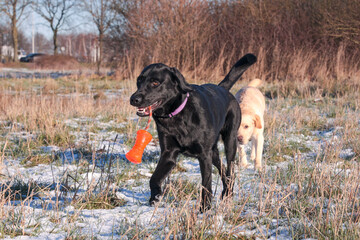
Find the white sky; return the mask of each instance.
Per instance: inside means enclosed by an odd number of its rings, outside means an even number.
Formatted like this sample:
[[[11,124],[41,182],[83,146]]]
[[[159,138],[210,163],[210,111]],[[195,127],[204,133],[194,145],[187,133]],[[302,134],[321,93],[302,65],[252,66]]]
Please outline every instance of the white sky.
[[[27,37],[31,38],[32,34],[32,27],[34,23],[34,29],[35,33],[38,32],[44,34],[50,41],[52,38],[52,32],[47,23],[41,16],[34,12],[33,14],[31,11],[26,19],[22,19],[20,25],[20,29],[24,32]],[[96,30],[90,19],[87,18],[87,17],[74,14],[71,17],[70,21],[71,26],[65,25],[60,32],[60,34],[74,32],[74,33],[89,32],[96,32]]]

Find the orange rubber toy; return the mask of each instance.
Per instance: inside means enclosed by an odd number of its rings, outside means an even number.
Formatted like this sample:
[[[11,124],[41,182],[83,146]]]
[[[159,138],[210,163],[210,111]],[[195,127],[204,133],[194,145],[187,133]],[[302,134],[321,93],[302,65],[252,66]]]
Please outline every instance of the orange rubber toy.
[[[149,127],[151,119],[152,114],[151,107],[150,109],[150,113],[148,122],[146,127],[145,130],[139,130],[138,129],[135,143],[132,149],[125,155],[128,160],[133,163],[137,164],[141,163],[143,152],[148,143],[152,140],[152,135],[147,131],[146,131]]]

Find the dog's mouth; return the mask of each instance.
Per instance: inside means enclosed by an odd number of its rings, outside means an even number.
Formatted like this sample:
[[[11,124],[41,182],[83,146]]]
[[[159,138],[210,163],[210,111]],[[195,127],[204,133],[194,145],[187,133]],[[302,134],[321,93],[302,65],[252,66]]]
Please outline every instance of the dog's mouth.
[[[150,107],[152,112],[153,111],[159,107],[161,105],[162,101],[160,100],[158,101],[157,101],[153,104],[149,106],[145,107],[138,107],[137,110],[137,115],[141,117],[148,116],[150,115]]]

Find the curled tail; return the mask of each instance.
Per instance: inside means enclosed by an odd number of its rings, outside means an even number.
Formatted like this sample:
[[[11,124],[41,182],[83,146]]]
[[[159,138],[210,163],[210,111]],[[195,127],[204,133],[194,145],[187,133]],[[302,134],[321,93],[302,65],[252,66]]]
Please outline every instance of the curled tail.
[[[246,70],[253,64],[257,61],[257,59],[255,55],[251,54],[246,54],[239,60],[238,60],[225,77],[218,85],[225,88],[225,89],[230,90],[231,88]]]
[[[251,87],[255,87],[255,88],[261,85],[262,84],[262,80],[256,78],[254,79],[253,80],[249,82],[247,86]]]

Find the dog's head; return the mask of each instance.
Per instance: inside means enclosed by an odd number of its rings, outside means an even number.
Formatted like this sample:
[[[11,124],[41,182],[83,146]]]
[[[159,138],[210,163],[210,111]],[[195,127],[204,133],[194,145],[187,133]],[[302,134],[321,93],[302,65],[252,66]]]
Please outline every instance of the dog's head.
[[[165,108],[173,103],[179,96],[181,94],[192,91],[191,87],[185,80],[182,74],[175,68],[171,68],[161,63],[146,66],[137,79],[137,90],[130,98],[130,104],[137,107],[137,115],[141,117],[150,115],[149,107],[151,106],[152,111],[160,115],[166,113]]]
[[[243,114],[241,119],[241,123],[239,128],[237,137],[240,144],[244,145],[247,144],[250,140],[252,136],[254,131],[256,128],[261,129],[262,127],[261,121],[259,116],[255,114]]]

